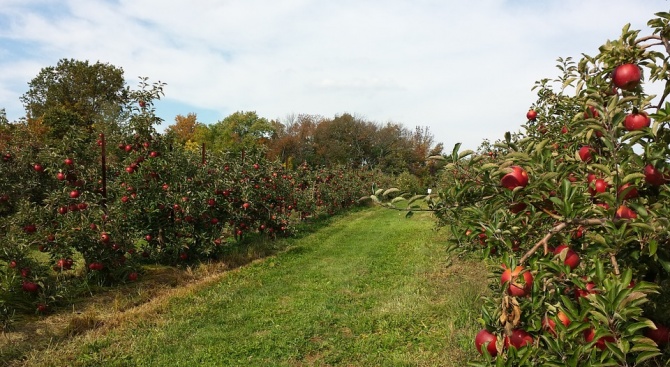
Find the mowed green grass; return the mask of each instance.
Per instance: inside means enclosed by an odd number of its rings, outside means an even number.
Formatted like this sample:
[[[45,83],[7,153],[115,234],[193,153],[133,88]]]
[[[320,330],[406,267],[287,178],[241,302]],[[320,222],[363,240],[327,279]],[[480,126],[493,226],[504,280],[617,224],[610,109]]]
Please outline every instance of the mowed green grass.
[[[429,214],[418,214],[407,220],[402,212],[376,208],[363,210],[341,216],[316,232],[288,241],[286,250],[223,275],[220,281],[184,296],[169,298],[157,311],[121,325],[95,338],[82,337],[31,356],[26,365],[139,366],[459,366],[478,356],[472,342],[478,329],[479,297],[486,292],[486,269],[484,263],[450,258],[445,249],[445,232],[433,231],[434,221]]]

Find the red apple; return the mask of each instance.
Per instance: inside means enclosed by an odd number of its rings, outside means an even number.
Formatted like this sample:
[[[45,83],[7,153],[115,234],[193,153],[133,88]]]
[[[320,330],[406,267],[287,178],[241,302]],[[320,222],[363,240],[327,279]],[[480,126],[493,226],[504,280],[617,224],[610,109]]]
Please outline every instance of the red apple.
[[[624,90],[628,90],[629,91],[634,89],[640,84],[641,78],[641,72],[639,67],[634,64],[629,63],[618,66],[614,69],[612,77],[612,81],[615,86]]]
[[[511,190],[515,189],[517,187],[524,187],[528,185],[529,180],[527,172],[522,168],[518,166],[511,166],[511,172],[504,175],[501,180],[501,186]]]
[[[617,210],[615,214],[615,218],[618,219],[635,219],[638,217],[637,216],[636,212],[624,205],[621,205]]]
[[[596,288],[596,286],[594,282],[587,282],[584,288],[576,288],[575,291],[575,295],[579,298],[583,297],[587,297],[590,294],[594,294],[598,292]]]
[[[651,120],[646,113],[642,112],[643,113],[632,113],[627,115],[624,121],[624,125],[626,130],[630,131],[639,130],[650,126]]]
[[[527,112],[527,114],[526,116],[529,121],[535,121],[537,117],[537,112],[535,110],[531,109]]]
[[[93,262],[89,264],[88,268],[91,270],[102,270],[104,267],[105,266],[101,263],[97,262]]]
[[[660,186],[666,184],[668,180],[666,176],[659,170],[649,163],[644,169],[645,181],[653,186]]]
[[[607,183],[604,179],[595,179],[592,184],[589,184],[589,193],[590,193],[592,197],[599,193],[603,193],[607,191],[609,185]]]
[[[506,348],[507,347],[511,346],[518,349],[527,345],[531,345],[534,340],[531,334],[526,331],[522,329],[513,329],[511,335],[505,337],[504,343]]]
[[[637,188],[629,183],[627,183],[619,187],[618,191],[617,191],[619,195],[623,195],[625,192],[624,199],[624,200],[637,198],[639,195]]]
[[[74,190],[69,193],[70,198],[75,199],[79,197],[80,196],[80,192],[76,190]]]
[[[62,172],[58,172],[60,173],[57,173],[57,179],[60,181],[64,181],[66,179],[66,175]]]
[[[132,272],[128,274],[128,280],[132,282],[132,281],[136,281],[138,277],[138,273],[134,272]]]
[[[580,262],[580,258],[578,254],[567,245],[565,244],[561,244],[553,251],[554,255],[560,255],[564,250],[565,252],[564,264],[570,267],[571,270],[578,266]]]
[[[599,112],[592,106],[588,106],[585,112],[584,113],[584,117],[585,119],[592,118],[597,119],[599,116]]]
[[[522,297],[529,295],[532,288],[533,279],[533,275],[522,266],[518,266],[513,270],[506,268],[501,276],[501,286],[507,284],[507,293],[513,296]]]
[[[73,165],[74,162],[73,159],[69,158],[67,158],[64,160],[64,164],[69,166]]]
[[[42,165],[38,164],[35,164],[33,167],[33,169],[37,172],[43,172],[44,169]]]
[[[556,334],[556,324],[555,320],[551,317],[545,316],[542,321],[543,328],[555,336]],[[557,319],[566,327],[570,325],[571,321],[567,315],[563,311],[558,311],[556,315]]]
[[[111,239],[108,233],[102,233],[101,236],[101,241],[104,243],[109,243]]]
[[[39,287],[39,285],[33,282],[27,281],[23,281],[22,286],[23,291],[30,293],[35,293],[38,291]]]
[[[579,150],[578,154],[579,154],[580,159],[584,162],[590,162],[592,159],[592,153],[593,149],[589,146],[582,146]]]
[[[563,134],[567,134],[569,130],[568,130],[567,126],[563,126],[561,130],[562,135]]]
[[[615,340],[613,336],[603,336],[596,341],[595,346],[601,351],[606,349],[606,342],[614,343],[616,341]],[[586,342],[588,343],[592,342],[595,336],[595,329],[591,328],[584,330],[583,334]]]
[[[485,329],[481,329],[478,333],[475,338],[475,345],[479,353],[483,355],[485,349],[491,357],[495,357],[497,354],[497,349],[496,347],[497,339],[496,335],[492,333]]]
[[[527,206],[528,205],[522,202],[517,202],[519,203],[514,203],[509,206],[509,209],[511,213],[516,214],[526,209]]]

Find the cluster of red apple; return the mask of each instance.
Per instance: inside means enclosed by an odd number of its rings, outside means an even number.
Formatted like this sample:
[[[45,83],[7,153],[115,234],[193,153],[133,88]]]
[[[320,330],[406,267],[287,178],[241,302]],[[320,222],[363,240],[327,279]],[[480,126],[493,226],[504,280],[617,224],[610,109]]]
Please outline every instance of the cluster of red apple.
[[[513,269],[503,266],[500,283],[506,294],[512,297],[528,297],[531,292],[534,279],[530,270],[522,266],[517,266]],[[638,87],[641,81],[640,68],[634,64],[624,64],[616,67],[612,74],[612,84],[621,90],[630,91]],[[519,166],[511,166],[500,180],[500,184],[504,189],[513,190],[526,187],[529,182],[529,176],[526,170]],[[495,357],[500,351],[497,335],[487,329],[483,329],[475,336],[475,345],[480,354],[486,353]],[[623,119],[623,126],[626,131],[636,131],[650,127],[651,119],[647,113],[634,109]],[[506,334],[502,343],[504,349],[511,347],[519,348],[534,343],[534,337],[525,330],[518,328]],[[566,244],[562,244],[550,252],[571,270],[575,269],[581,261],[579,254]],[[652,186],[660,186],[670,182],[670,173],[662,172],[651,164],[646,164],[643,172],[645,182]],[[555,337],[557,321],[567,328],[573,321],[562,311],[558,310],[553,317],[545,316],[542,320],[542,327]],[[648,328],[644,334],[662,347],[670,343],[670,330],[666,326],[656,323],[656,329]],[[592,173],[587,176],[588,193],[594,198],[610,189],[610,183]],[[625,200],[635,199],[639,196],[638,189],[633,185],[627,183],[617,188],[617,194]],[[623,203],[615,210],[615,219],[624,220],[637,219],[637,213]],[[597,150],[586,144],[578,150],[577,154],[582,162],[591,163]],[[593,282],[588,282],[584,288],[575,290],[575,296],[581,297],[598,292]],[[606,349],[606,342],[615,342],[614,336],[602,336],[593,344],[600,350]],[[584,119],[596,119],[600,115],[594,106],[588,106],[584,115]],[[521,202],[510,204],[509,209],[512,213],[518,213],[526,209],[526,204]],[[584,330],[584,340],[588,343],[595,339],[595,329],[591,327]],[[532,109],[527,112],[526,116],[529,121],[536,121],[538,113]],[[538,130],[546,133],[546,128],[540,124]],[[568,132],[568,128],[564,126],[560,131],[564,134]],[[607,203],[595,203],[608,209]],[[602,131],[596,131],[596,136],[603,137]],[[575,183],[576,177],[570,175],[569,180]]]

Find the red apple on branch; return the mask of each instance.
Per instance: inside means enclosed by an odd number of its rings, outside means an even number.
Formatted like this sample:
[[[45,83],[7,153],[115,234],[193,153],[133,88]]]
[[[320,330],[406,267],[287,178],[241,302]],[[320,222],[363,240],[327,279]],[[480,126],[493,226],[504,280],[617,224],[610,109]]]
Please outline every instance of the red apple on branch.
[[[653,186],[660,186],[666,184],[668,181],[666,175],[649,163],[644,169],[645,181]]]
[[[633,113],[629,114],[625,117],[624,124],[626,130],[631,131],[639,130],[650,126],[651,120],[647,114],[643,112],[639,113]]]
[[[615,86],[624,90],[630,91],[636,88],[640,84],[641,80],[641,72],[639,67],[634,64],[628,63],[619,66],[614,69],[612,76],[612,81]]]
[[[636,219],[637,215],[635,211],[631,209],[624,205],[621,205],[617,210],[615,214],[615,218],[618,219]]]
[[[513,191],[516,187],[524,187],[528,185],[529,180],[527,172],[522,168],[518,166],[512,166],[511,169],[512,171],[503,176],[501,180],[501,186]]]
[[[560,244],[554,251],[554,255],[561,255],[565,250],[565,257],[563,263],[568,266],[572,269],[576,268],[580,264],[580,259],[579,255],[566,244]]]
[[[534,340],[531,334],[526,331],[522,329],[513,329],[511,335],[505,337],[504,343],[507,348],[511,346],[517,349],[527,345],[531,345]]]
[[[578,154],[579,156],[582,161],[587,163],[591,161],[592,159],[592,154],[593,148],[589,146],[583,146],[579,149]]]
[[[501,285],[507,285],[507,293],[513,296],[520,297],[527,296],[531,292],[533,281],[533,277],[531,273],[522,266],[517,266],[513,271],[507,267],[501,275]]]
[[[475,338],[475,345],[480,354],[484,355],[484,350],[486,350],[490,356],[495,357],[497,354],[497,349],[496,347],[497,339],[496,335],[485,329],[481,329],[478,333]]]
[[[537,117],[537,113],[534,109],[530,109],[527,113],[527,115],[526,116],[529,121],[535,121]]]

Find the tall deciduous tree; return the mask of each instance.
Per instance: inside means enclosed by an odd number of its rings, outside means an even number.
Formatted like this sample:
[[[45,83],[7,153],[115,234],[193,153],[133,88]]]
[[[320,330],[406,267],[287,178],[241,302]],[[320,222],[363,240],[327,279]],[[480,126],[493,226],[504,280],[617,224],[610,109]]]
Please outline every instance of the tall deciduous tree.
[[[238,111],[225,118],[225,119],[209,126],[208,141],[214,151],[227,151],[238,152],[244,150],[252,150],[266,145],[276,132],[276,125],[264,118],[259,117],[255,111],[247,112]]]
[[[202,124],[197,121],[197,115],[194,113],[188,113],[187,116],[179,115],[175,116],[175,124],[168,127],[168,131],[173,133],[176,139],[179,143],[184,144],[189,141],[194,141],[194,137],[197,127]]]
[[[105,114],[109,114],[110,109],[120,113],[127,98],[123,70],[110,64],[97,62],[91,65],[88,61],[80,61],[72,59],[61,59],[57,65],[44,68],[39,73],[29,84],[29,89],[21,98],[27,113],[28,119],[42,119],[42,123],[52,130],[50,134],[56,138],[62,135],[66,129],[74,125],[80,128],[88,128]]]

